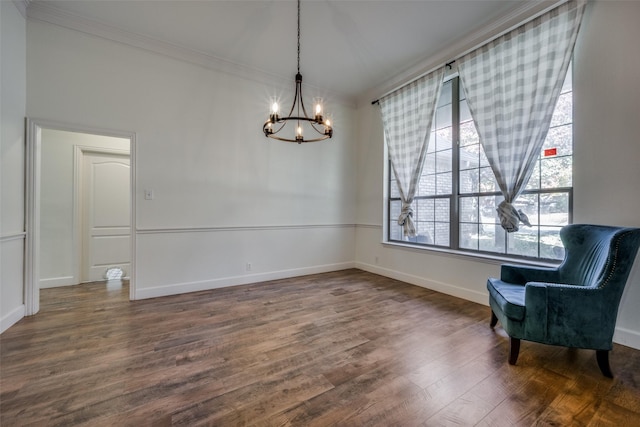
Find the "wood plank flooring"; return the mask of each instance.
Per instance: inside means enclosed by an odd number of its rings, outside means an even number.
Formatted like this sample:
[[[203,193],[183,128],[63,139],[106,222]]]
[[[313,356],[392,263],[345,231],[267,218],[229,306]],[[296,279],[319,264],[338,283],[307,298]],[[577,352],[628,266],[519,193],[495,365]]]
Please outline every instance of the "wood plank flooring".
[[[640,351],[616,344],[610,359],[615,378],[609,380],[600,374],[593,351],[568,349],[523,342],[517,366],[507,365],[508,339],[499,326],[494,331],[489,328],[490,315],[487,307],[358,270],[343,271],[148,300],[129,302],[127,285],[115,286],[103,282],[41,291],[41,313],[22,320],[0,336],[0,426],[33,426],[242,426],[473,426],[640,426]]]

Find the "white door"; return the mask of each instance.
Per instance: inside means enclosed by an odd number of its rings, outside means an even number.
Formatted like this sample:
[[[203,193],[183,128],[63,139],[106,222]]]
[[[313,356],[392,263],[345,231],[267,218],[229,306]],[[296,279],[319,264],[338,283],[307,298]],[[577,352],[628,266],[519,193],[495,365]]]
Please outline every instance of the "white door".
[[[130,160],[128,155],[120,154],[85,152],[83,156],[81,193],[82,201],[82,241],[81,282],[87,282],[105,280],[105,272],[112,267],[120,267],[124,272],[124,276],[129,276],[130,260]]]

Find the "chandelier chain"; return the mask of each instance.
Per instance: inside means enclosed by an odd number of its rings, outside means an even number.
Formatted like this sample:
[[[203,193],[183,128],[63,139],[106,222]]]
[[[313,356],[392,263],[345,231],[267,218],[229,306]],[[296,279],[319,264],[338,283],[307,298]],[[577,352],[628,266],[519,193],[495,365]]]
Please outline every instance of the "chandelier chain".
[[[297,26],[297,67],[298,75],[300,72],[300,8],[301,8],[300,4],[301,4],[300,0],[298,0],[297,21],[298,19]]]

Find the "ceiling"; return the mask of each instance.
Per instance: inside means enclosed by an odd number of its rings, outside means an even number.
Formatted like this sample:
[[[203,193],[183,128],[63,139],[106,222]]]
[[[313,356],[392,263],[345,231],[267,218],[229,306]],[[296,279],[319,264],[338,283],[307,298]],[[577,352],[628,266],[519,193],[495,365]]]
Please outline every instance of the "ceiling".
[[[349,97],[355,98],[472,34],[510,14],[525,2],[520,0],[303,0],[301,8],[301,72],[306,83]],[[296,70],[297,5],[294,0],[276,0],[140,1],[94,0],[72,1],[30,1],[29,9],[46,10],[83,23],[84,28],[90,28],[92,23],[98,23],[131,35],[140,36],[235,64],[242,67],[293,80]]]

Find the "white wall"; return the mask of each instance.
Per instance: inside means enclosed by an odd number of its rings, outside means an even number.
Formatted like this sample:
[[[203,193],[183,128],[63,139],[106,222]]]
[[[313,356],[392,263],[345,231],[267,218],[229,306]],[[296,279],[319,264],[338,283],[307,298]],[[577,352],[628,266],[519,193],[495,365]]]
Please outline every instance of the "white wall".
[[[75,233],[73,220],[75,215],[74,196],[74,186],[75,150],[78,146],[129,151],[129,139],[49,129],[43,129],[41,135],[41,167],[40,216],[40,288],[79,284],[77,269],[79,258],[74,240]]]
[[[574,57],[574,207],[574,222],[607,224],[640,227],[640,200],[637,196],[640,185],[640,122],[638,114],[640,110],[640,58],[636,44],[640,38],[640,2],[597,1],[589,5],[584,18]],[[358,159],[358,200],[356,246],[356,262],[359,267],[485,304],[488,298],[485,285],[487,276],[499,274],[499,263],[414,249],[406,249],[382,245],[383,201],[383,142],[379,108],[367,104],[358,110],[359,136]],[[640,298],[640,262],[637,261],[623,298],[614,341],[636,348],[640,347]]]
[[[12,1],[0,1],[0,41],[1,85],[0,89],[1,111],[0,204],[0,332],[5,330],[24,316],[23,291],[23,257],[25,240],[24,225],[24,122],[26,107],[26,80],[25,76],[26,56],[26,26],[25,19]]]
[[[640,2],[616,1],[598,1],[589,8],[584,18],[581,36],[576,46],[574,76],[574,119],[575,123],[574,140],[574,222],[608,224],[640,227],[640,118],[640,58],[638,44],[640,37]],[[640,278],[640,256],[638,256],[624,294],[616,328],[615,341],[640,349]]]
[[[250,281],[344,268],[353,266],[355,207],[355,145],[354,128],[351,124],[356,108],[324,96],[335,118],[335,138],[321,143],[297,145],[267,140],[260,130],[268,112],[269,98],[274,92],[290,98],[293,81],[286,88],[267,82],[260,76],[250,79],[217,71],[162,55],[30,19],[27,25],[27,112],[30,117],[136,134],[136,248],[135,259],[136,298],[149,297]],[[154,200],[143,200],[144,189],[154,190]],[[313,98],[312,89],[306,95]]]

